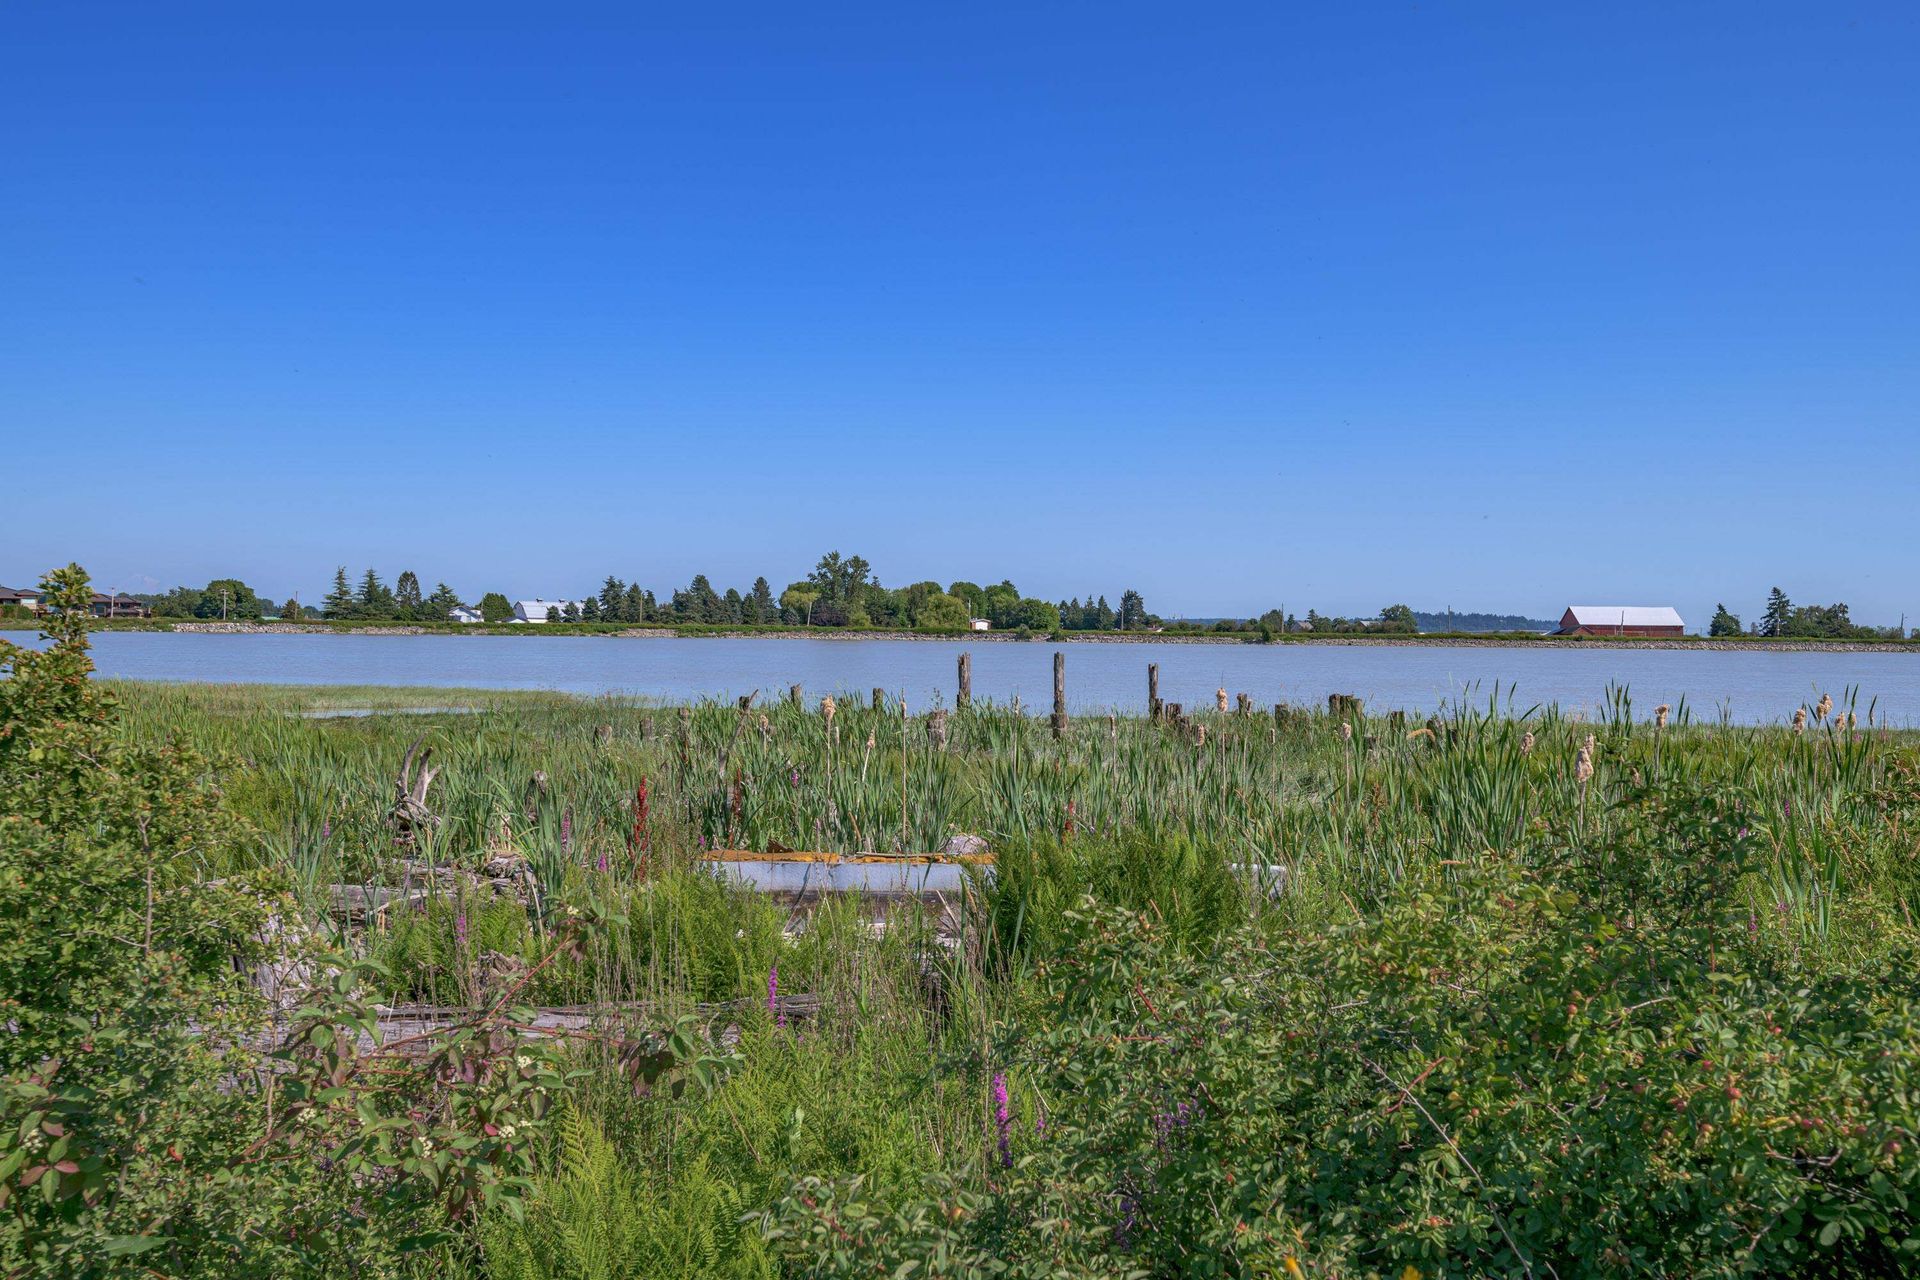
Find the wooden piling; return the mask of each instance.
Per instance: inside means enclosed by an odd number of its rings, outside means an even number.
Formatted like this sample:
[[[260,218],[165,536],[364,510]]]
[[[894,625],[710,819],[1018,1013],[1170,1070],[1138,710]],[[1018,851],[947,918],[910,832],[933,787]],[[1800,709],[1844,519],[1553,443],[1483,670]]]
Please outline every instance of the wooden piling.
[[[790,686],[789,693],[789,700],[791,705],[799,709],[803,704],[803,690],[801,684],[795,683]]]
[[[1162,717],[1163,707],[1159,695],[1159,672],[1157,663],[1149,663],[1147,669],[1148,701],[1148,713],[1150,719],[1158,720]]]
[[[1250,715],[1252,706],[1250,693],[1241,692],[1236,695],[1236,712],[1241,718]]]
[[[874,687],[871,692],[871,706],[874,711],[884,711],[886,704],[884,687]]]
[[[971,699],[971,657],[969,652],[962,651],[957,658],[957,688],[955,706],[959,709],[969,708]]]
[[[1052,735],[1057,739],[1064,735],[1068,722],[1066,698],[1065,663],[1064,651],[1056,651],[1053,657],[1053,694],[1054,700],[1052,720]]]

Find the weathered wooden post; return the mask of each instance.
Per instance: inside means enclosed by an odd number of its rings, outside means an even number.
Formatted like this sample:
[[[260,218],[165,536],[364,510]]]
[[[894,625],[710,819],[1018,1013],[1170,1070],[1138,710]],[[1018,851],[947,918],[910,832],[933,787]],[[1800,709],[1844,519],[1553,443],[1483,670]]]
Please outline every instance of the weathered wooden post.
[[[871,695],[871,706],[873,710],[880,711],[885,709],[885,692],[883,687],[873,687]]]
[[[1158,690],[1158,664],[1150,663],[1147,668],[1148,696],[1148,718],[1156,720],[1161,718],[1163,709]]]
[[[1249,693],[1241,692],[1236,695],[1236,711],[1239,716],[1246,717],[1251,713],[1251,697]]]
[[[803,690],[801,684],[795,683],[790,686],[789,693],[789,701],[792,706],[799,708],[803,706]]]
[[[971,660],[970,653],[964,651],[959,654],[957,662],[957,680],[956,709],[965,709],[970,706],[971,696]]]
[[[1052,720],[1052,735],[1057,739],[1064,735],[1068,722],[1066,698],[1065,663],[1064,651],[1056,651],[1053,657],[1053,672],[1054,700]]]

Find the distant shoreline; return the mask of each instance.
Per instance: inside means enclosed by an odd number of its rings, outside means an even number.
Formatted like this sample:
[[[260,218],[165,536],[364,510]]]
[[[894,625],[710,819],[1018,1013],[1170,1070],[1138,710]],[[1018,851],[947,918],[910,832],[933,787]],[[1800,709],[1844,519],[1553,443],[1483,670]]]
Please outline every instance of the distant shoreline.
[[[1417,635],[1285,635],[1263,642],[1246,633],[1064,632],[1058,638],[1038,633],[1024,637],[1014,632],[923,633],[913,631],[735,627],[608,627],[573,624],[445,625],[386,622],[348,623],[270,623],[145,619],[102,621],[94,631],[136,631],[212,635],[464,636],[557,635],[612,639],[799,639],[843,643],[875,640],[960,643],[1186,644],[1288,646],[1623,649],[1692,651],[1837,652],[1920,653],[1920,641],[1686,637],[1682,638],[1566,637],[1512,633]],[[0,630],[37,631],[36,622],[10,619],[0,625]]]

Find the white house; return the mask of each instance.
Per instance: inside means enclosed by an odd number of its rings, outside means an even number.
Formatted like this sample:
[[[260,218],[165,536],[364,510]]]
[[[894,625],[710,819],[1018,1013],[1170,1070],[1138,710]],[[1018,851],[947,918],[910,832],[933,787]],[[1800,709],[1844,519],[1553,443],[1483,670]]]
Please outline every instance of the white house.
[[[477,607],[466,605],[459,605],[449,611],[449,619],[455,622],[469,624],[481,623],[484,619],[481,612]]]
[[[968,620],[968,629],[973,632],[988,632],[991,628],[991,622],[987,619],[975,617]]]
[[[532,599],[515,601],[513,623],[544,623],[548,621],[549,611],[562,616],[572,602],[563,600]]]

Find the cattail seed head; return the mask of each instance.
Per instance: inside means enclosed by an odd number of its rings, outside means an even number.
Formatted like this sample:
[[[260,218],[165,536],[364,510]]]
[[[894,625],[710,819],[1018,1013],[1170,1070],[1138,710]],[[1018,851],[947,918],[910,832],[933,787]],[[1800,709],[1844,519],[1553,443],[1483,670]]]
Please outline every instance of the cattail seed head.
[[[1584,787],[1592,778],[1594,771],[1591,749],[1583,745],[1577,752],[1574,768],[1574,776],[1577,783]]]
[[[1667,724],[1670,712],[1670,706],[1664,703],[1655,707],[1655,724],[1657,728],[1664,728]]]
[[[822,715],[830,724],[837,713],[837,705],[833,695],[828,695],[822,698],[820,706]]]
[[[1222,687],[1217,689],[1216,694],[1216,707],[1218,712],[1225,713],[1228,708],[1228,698],[1227,691]]]
[[[1814,718],[1816,722],[1823,722],[1831,711],[1833,707],[1833,701],[1830,695],[1823,693],[1819,701],[1814,708]]]
[[[1792,731],[1797,734],[1805,732],[1808,722],[1808,710],[1803,706],[1796,709],[1792,722]]]
[[[1531,754],[1535,746],[1536,740],[1532,731],[1528,731],[1523,734],[1520,744],[1520,751],[1523,756],[1527,756]]]

